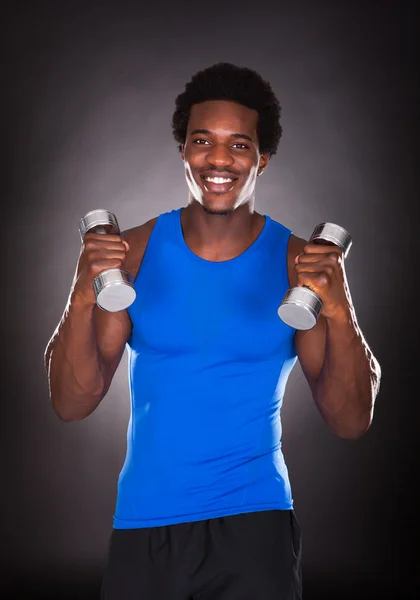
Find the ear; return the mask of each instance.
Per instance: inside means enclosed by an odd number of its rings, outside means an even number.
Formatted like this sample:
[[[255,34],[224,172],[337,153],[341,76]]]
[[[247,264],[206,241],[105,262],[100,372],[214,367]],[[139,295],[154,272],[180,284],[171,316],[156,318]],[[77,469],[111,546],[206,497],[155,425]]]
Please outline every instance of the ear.
[[[262,174],[266,168],[270,159],[270,154],[266,153],[267,154],[262,154],[260,158],[258,170],[258,176]]]
[[[185,144],[182,144],[181,147],[181,155],[183,162],[185,159]]]

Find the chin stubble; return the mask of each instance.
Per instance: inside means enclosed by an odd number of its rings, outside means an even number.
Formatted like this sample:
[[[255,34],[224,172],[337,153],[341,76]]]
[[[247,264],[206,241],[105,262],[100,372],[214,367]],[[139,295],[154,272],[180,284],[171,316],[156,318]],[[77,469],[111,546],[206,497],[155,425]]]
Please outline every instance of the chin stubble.
[[[204,211],[208,213],[208,214],[224,216],[227,216],[233,213],[233,209],[223,210],[213,210],[203,206]]]

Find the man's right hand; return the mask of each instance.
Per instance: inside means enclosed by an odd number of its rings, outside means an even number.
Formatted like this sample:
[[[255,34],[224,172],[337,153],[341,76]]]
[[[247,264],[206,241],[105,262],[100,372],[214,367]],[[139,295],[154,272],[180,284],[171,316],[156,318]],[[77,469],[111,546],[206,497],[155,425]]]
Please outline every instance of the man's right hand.
[[[122,269],[129,249],[129,244],[118,235],[114,234],[107,234],[87,233],[83,239],[72,292],[72,296],[76,303],[80,303],[86,306],[96,305],[96,300],[93,283],[97,275],[106,270],[116,268]]]

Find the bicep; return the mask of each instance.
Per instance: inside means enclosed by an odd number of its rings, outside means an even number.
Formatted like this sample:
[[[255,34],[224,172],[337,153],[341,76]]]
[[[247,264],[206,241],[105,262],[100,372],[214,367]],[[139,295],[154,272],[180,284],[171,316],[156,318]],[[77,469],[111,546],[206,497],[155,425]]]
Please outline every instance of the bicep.
[[[325,355],[326,333],[326,322],[324,317],[320,315],[314,328],[310,330],[297,331],[295,335],[295,345],[298,358],[305,376],[313,393],[315,386],[321,372],[323,366]]]
[[[130,336],[132,327],[130,318],[126,310],[115,312],[113,313],[104,311],[98,307],[95,310],[95,317],[96,339],[101,358],[105,369],[106,383],[106,390],[110,386],[112,379],[124,353],[125,345]]]
[[[295,336],[295,345],[298,358],[305,376],[313,393],[324,363],[326,338],[326,322],[323,315],[319,315],[316,325],[310,330],[297,330]],[[288,251],[288,274],[290,287],[295,287],[297,284],[297,274],[295,268],[295,259],[298,254],[302,253],[307,242],[305,239],[291,235],[289,240]]]
[[[95,312],[97,341],[103,363],[105,366],[107,374],[107,384],[109,385],[122,357],[126,344],[131,334],[132,328],[132,324],[127,310],[110,313],[102,310],[98,308]],[[124,262],[124,268],[131,276],[133,281],[135,280],[142,262],[144,254],[149,238],[157,219],[155,217],[144,224],[122,232],[122,238],[128,242],[130,248]]]

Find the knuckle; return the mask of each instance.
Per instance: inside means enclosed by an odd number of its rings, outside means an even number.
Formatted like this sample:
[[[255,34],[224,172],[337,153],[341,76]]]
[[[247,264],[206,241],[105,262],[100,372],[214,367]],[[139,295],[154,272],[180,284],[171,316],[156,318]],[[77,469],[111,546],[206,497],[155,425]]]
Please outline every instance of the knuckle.
[[[317,275],[317,282],[320,286],[324,287],[328,285],[330,280],[329,276],[326,272],[322,272]]]
[[[114,257],[112,258],[107,260],[105,267],[106,268],[118,268],[122,267],[123,262],[120,258]]]
[[[92,262],[90,263],[89,264],[87,270],[90,276],[93,277],[97,275],[100,271],[100,269],[96,263]]]
[[[94,240],[86,240],[84,243],[83,249],[84,253],[88,255],[92,253],[96,250],[97,246]]]
[[[95,261],[97,257],[97,256],[96,252],[91,249],[89,249],[86,253],[86,258],[88,262],[88,264],[93,264]]]
[[[303,285],[307,283],[309,279],[308,273],[300,272],[297,275],[297,281],[298,283]]]
[[[84,236],[83,241],[86,245],[90,245],[95,244],[97,240],[93,237],[93,235],[88,233]]]

